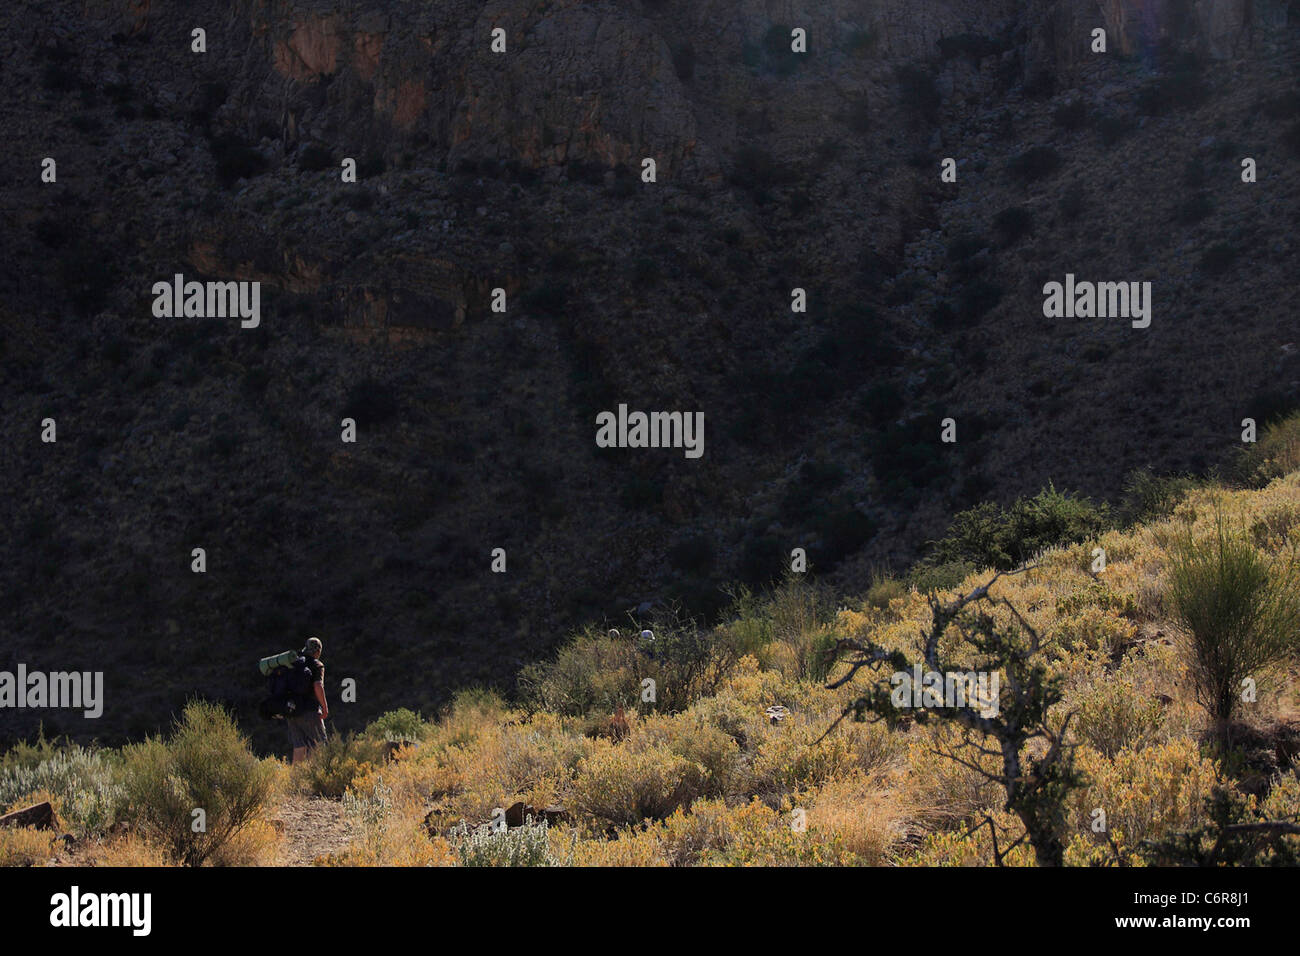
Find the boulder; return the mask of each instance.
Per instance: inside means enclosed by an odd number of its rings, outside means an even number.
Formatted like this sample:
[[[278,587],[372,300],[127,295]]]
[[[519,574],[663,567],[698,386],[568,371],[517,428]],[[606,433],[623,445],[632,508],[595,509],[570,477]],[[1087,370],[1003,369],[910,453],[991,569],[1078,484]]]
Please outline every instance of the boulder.
[[[533,808],[527,805],[523,802],[519,801],[507,808],[505,812],[505,819],[507,827],[514,828],[523,826],[526,821],[526,817],[531,815]]]
[[[25,808],[13,811],[0,816],[0,828],[7,827],[30,827],[41,830],[52,830],[57,822],[52,805],[48,800]]]
[[[508,828],[523,827],[530,819],[534,823],[544,822],[549,826],[554,826],[571,821],[571,817],[566,808],[556,805],[551,805],[544,807],[538,807],[519,801],[507,808],[505,812],[505,820]]]
[[[548,825],[553,827],[562,823],[567,823],[571,821],[570,815],[566,809],[560,806],[553,805],[542,808],[534,808],[534,820],[544,820]]]

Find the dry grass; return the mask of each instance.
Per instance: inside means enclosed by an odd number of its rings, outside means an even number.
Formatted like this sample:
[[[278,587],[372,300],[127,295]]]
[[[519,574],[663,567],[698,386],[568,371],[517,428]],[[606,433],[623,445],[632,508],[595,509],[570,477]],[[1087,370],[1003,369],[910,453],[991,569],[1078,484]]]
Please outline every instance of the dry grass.
[[[0,867],[45,866],[54,854],[54,844],[57,838],[56,834],[51,831],[42,831],[29,828],[0,828]]]

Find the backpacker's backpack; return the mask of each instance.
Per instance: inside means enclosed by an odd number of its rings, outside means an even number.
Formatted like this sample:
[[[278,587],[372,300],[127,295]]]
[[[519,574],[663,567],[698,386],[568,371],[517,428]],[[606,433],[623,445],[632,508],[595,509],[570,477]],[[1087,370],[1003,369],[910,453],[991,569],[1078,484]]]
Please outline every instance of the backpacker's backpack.
[[[267,676],[268,689],[270,696],[260,704],[259,710],[263,717],[269,719],[280,719],[302,713],[309,712],[317,706],[313,692],[314,674],[306,658],[296,654],[288,664],[283,662],[290,652],[263,659],[259,666]],[[265,665],[270,662],[274,664],[269,668]]]

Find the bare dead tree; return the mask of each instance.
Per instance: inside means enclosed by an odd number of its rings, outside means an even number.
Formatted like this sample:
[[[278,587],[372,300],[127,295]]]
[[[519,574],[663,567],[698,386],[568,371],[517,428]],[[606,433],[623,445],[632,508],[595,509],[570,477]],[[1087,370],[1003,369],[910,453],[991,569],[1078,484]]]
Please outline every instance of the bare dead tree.
[[[823,738],[845,719],[884,720],[893,727],[907,713],[918,723],[936,720],[961,727],[962,735],[956,746],[934,751],[1000,785],[1006,793],[1005,809],[1018,817],[1026,832],[1005,848],[999,847],[994,822],[988,817],[972,826],[970,833],[987,824],[994,833],[994,854],[997,865],[1027,837],[1040,866],[1062,866],[1065,847],[1065,797],[1083,781],[1074,764],[1074,745],[1065,740],[1072,712],[1053,725],[1050,710],[1063,699],[1060,679],[1047,673],[1040,635],[1006,599],[993,597],[989,591],[1004,572],[967,594],[945,604],[934,593],[928,597],[933,617],[928,631],[923,631],[920,662],[870,641],[841,638],[836,647],[836,658],[849,666],[846,673],[825,685],[832,690],[848,684],[865,668],[878,678],[844,709]],[[927,700],[896,703],[889,676],[912,673],[918,662],[927,674],[963,675],[973,671],[1002,674],[996,701],[956,706]],[[959,637],[956,646],[970,662],[961,666],[940,646],[945,635]],[[1010,623],[999,623],[989,611],[1000,606],[1009,611]],[[986,769],[981,758],[996,758],[997,770]]]

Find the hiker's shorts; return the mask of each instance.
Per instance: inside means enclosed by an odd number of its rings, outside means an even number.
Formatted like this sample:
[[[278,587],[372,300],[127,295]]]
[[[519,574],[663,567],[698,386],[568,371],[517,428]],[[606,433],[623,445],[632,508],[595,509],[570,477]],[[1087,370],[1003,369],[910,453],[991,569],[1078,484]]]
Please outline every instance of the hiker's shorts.
[[[318,714],[306,714],[302,715],[286,717],[285,722],[287,727],[291,749],[310,748],[326,741],[326,732],[323,720]]]

